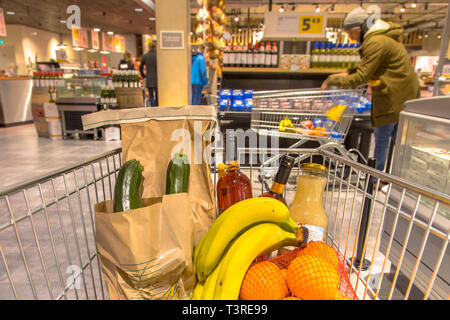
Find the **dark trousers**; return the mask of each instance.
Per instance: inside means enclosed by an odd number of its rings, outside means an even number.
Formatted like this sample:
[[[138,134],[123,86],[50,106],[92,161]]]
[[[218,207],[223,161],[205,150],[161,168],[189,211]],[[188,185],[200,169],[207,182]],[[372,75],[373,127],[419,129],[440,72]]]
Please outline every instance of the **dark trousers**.
[[[201,100],[202,94],[202,92],[203,86],[199,85],[194,85],[193,83],[192,88],[192,105],[199,105]]]
[[[157,106],[158,106],[158,91],[156,87],[150,87],[148,88],[149,96],[150,106],[154,107]]]

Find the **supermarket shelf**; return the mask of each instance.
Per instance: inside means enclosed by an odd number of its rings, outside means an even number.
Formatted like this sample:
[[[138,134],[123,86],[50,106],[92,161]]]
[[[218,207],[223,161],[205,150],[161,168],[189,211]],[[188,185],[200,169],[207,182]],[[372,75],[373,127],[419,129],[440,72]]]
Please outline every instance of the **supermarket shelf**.
[[[347,70],[343,69],[310,69],[302,70],[297,72],[279,68],[260,68],[240,67],[226,67],[222,69],[224,73],[230,72],[249,73],[275,73],[298,74],[328,74],[344,72]]]

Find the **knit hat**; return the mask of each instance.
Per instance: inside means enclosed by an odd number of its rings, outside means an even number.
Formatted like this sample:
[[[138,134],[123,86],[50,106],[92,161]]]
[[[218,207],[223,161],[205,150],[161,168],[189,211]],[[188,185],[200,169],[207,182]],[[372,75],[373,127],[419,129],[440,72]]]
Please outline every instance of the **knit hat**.
[[[363,8],[359,7],[358,7],[354,9],[349,13],[348,13],[345,19],[343,24],[343,28],[349,30],[361,27],[362,25],[366,20],[369,16],[364,10]]]

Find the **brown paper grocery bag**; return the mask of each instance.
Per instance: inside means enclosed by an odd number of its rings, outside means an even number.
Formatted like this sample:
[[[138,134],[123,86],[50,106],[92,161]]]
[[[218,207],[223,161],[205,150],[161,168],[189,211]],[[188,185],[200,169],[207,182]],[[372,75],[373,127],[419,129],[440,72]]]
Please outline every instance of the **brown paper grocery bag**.
[[[213,185],[210,172],[210,165],[205,156],[209,151],[210,143],[205,136],[214,127],[215,109],[208,107],[170,107],[150,108],[156,110],[149,114],[149,120],[144,122],[125,123],[121,124],[122,136],[122,158],[123,162],[133,159],[138,159],[144,167],[144,189],[143,198],[160,197],[165,194],[167,168],[175,152],[182,152],[187,155],[190,162],[190,175],[188,193],[194,217],[194,241],[196,246],[207,231],[216,217]]]
[[[193,217],[187,192],[182,194],[166,195],[159,198],[144,199],[145,207],[125,212],[113,213],[113,201],[106,201],[95,205],[95,217],[96,243],[103,273],[110,299],[116,300],[121,299],[133,300],[140,299],[183,299],[188,297],[195,284],[195,279],[192,260],[193,244]]]
[[[208,136],[217,125],[217,112],[215,106],[184,106],[178,107],[141,108],[117,110],[109,110],[92,113],[82,116],[84,130],[100,127],[105,125],[120,124],[122,135],[122,159],[123,163],[131,159],[138,159],[144,167],[144,198],[162,197],[165,191],[167,167],[175,151],[180,151],[189,155],[190,165],[190,178],[188,194],[194,217],[194,242],[196,246],[217,216],[215,204],[213,185],[210,173],[210,162],[205,159],[206,155],[210,155],[209,147],[210,143]]]

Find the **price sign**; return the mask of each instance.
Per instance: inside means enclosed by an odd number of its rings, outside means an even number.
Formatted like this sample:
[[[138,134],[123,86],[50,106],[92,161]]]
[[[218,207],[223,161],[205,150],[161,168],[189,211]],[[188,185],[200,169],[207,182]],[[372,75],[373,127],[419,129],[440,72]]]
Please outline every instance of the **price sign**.
[[[300,19],[299,28],[299,32],[300,34],[304,33],[309,34],[321,34],[323,29],[323,16],[301,16]]]
[[[326,13],[314,13],[310,12],[306,13],[296,12],[289,12],[281,13],[273,11],[271,12],[267,11],[265,14],[265,23],[263,39],[313,39],[324,38],[326,37],[327,15]]]

